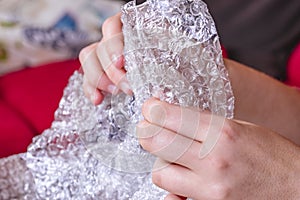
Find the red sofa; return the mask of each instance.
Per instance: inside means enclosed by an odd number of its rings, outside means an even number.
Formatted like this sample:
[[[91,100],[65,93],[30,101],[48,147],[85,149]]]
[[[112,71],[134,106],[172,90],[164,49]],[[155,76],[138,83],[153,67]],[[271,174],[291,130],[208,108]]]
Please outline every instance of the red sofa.
[[[14,154],[26,151],[28,145],[31,143],[32,137],[41,133],[46,129],[49,128],[54,118],[54,111],[56,110],[64,88],[67,84],[69,76],[77,69],[81,66],[78,60],[70,60],[67,61],[49,64],[42,66],[23,70],[0,77],[0,157],[5,157]]]
[[[54,63],[34,68],[30,68],[0,77],[0,157],[5,157],[14,154],[26,151],[28,144],[30,144],[32,137],[43,132],[45,129],[49,128],[54,117],[54,112],[62,95],[63,90],[67,83],[69,77],[75,70],[80,68],[80,64],[78,60],[70,60],[68,61]],[[288,64],[288,77],[287,84],[300,87],[300,44],[298,46],[290,57]]]

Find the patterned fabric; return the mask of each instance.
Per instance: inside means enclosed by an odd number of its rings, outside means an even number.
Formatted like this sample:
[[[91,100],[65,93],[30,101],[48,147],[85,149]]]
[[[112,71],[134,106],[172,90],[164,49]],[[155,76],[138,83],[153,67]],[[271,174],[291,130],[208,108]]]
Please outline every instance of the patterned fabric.
[[[48,62],[63,60],[78,56],[80,49],[88,44],[101,38],[101,26],[105,19],[119,11],[121,4],[120,2],[105,0],[48,0],[2,0],[0,3],[0,76],[5,73],[24,68],[26,66],[34,66]]]

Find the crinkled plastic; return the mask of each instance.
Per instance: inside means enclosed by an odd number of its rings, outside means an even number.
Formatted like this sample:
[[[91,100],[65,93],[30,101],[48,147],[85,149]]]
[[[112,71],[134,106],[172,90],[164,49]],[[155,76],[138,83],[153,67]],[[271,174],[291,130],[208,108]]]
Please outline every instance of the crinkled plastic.
[[[134,92],[134,97],[121,94],[113,96],[107,94],[102,104],[94,107],[85,97],[82,90],[82,75],[76,72],[70,79],[69,83],[65,90],[55,117],[52,127],[34,139],[26,154],[6,159],[0,161],[0,167],[6,173],[0,172],[0,184],[0,193],[3,199],[93,199],[144,200],[163,199],[166,192],[154,185],[151,180],[151,170],[155,157],[144,151],[140,146],[135,136],[135,126],[142,118],[140,109],[146,99],[153,96],[170,103],[179,105],[199,108],[229,118],[233,118],[234,99],[222,57],[221,50],[215,26],[206,6],[202,1],[178,0],[150,0],[137,6],[132,2],[125,5],[122,10],[122,16],[125,45],[124,53],[126,62],[127,77]],[[14,187],[13,182],[19,180],[18,187]],[[11,177],[16,173],[18,177]],[[11,193],[5,193],[6,189]],[[14,180],[7,183],[7,180]]]

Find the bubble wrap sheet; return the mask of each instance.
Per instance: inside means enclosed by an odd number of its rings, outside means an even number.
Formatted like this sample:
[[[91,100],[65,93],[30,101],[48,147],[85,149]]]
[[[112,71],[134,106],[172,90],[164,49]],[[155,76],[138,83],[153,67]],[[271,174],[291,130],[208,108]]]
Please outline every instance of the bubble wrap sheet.
[[[135,124],[142,119],[140,110],[143,102],[148,98],[154,96],[164,101],[178,105],[196,107],[229,118],[233,118],[234,99],[226,70],[222,58],[221,50],[215,26],[206,6],[202,1],[178,0],[149,0],[143,4],[136,6],[133,1],[127,4],[122,9],[122,16],[125,45],[124,53],[126,62],[127,77],[134,91],[134,96],[128,96],[121,94],[113,96],[107,94],[102,104],[94,107],[85,97],[82,90],[82,75],[77,72],[71,77],[68,85],[65,90],[51,128],[35,138],[29,148],[27,153],[0,160],[0,199],[74,199],[87,200],[91,199],[112,200],[150,200],[163,199],[166,192],[154,185],[151,180],[151,169],[155,158],[143,150],[135,137]]]

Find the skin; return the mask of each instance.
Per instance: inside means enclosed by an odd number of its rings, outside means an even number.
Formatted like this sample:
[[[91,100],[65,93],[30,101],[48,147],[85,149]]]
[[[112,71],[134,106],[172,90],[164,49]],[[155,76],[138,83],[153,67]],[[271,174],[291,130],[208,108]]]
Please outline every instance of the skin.
[[[143,105],[143,115],[146,119],[138,124],[137,134],[140,142],[144,149],[157,156],[159,159],[154,166],[153,173],[153,182],[160,187],[174,194],[199,200],[228,199],[236,200],[243,199],[299,199],[300,165],[299,155],[300,150],[298,146],[283,138],[278,134],[270,130],[248,123],[234,120],[213,119],[211,113],[200,113],[197,109],[184,108],[162,102],[156,99],[150,99]],[[221,122],[221,136],[216,145],[208,155],[200,160],[199,153],[204,141],[207,137],[207,132],[211,127],[212,120]],[[170,196],[166,199],[178,199],[179,197]],[[218,125],[213,123],[213,127]]]
[[[287,86],[261,73],[236,62],[224,59],[228,72],[235,98],[235,120],[229,120],[202,112],[196,109],[178,107],[153,99],[148,100],[143,107],[143,113],[145,120],[137,126],[137,132],[140,142],[144,149],[156,155],[158,159],[153,170],[153,182],[160,187],[170,192],[166,199],[184,199],[189,196],[195,199],[299,199],[300,171],[299,155],[300,134],[298,129],[300,125],[300,94],[298,90]],[[84,73],[84,80],[83,87],[86,95],[96,105],[102,102],[104,95],[108,92],[112,93],[125,92],[131,96],[132,92],[125,76],[126,71],[124,69],[122,25],[119,14],[108,19],[103,26],[103,39],[98,43],[92,44],[81,51],[80,58]],[[200,151],[208,137],[206,136],[220,132],[221,135],[217,143],[207,156],[203,158],[200,155]]]

